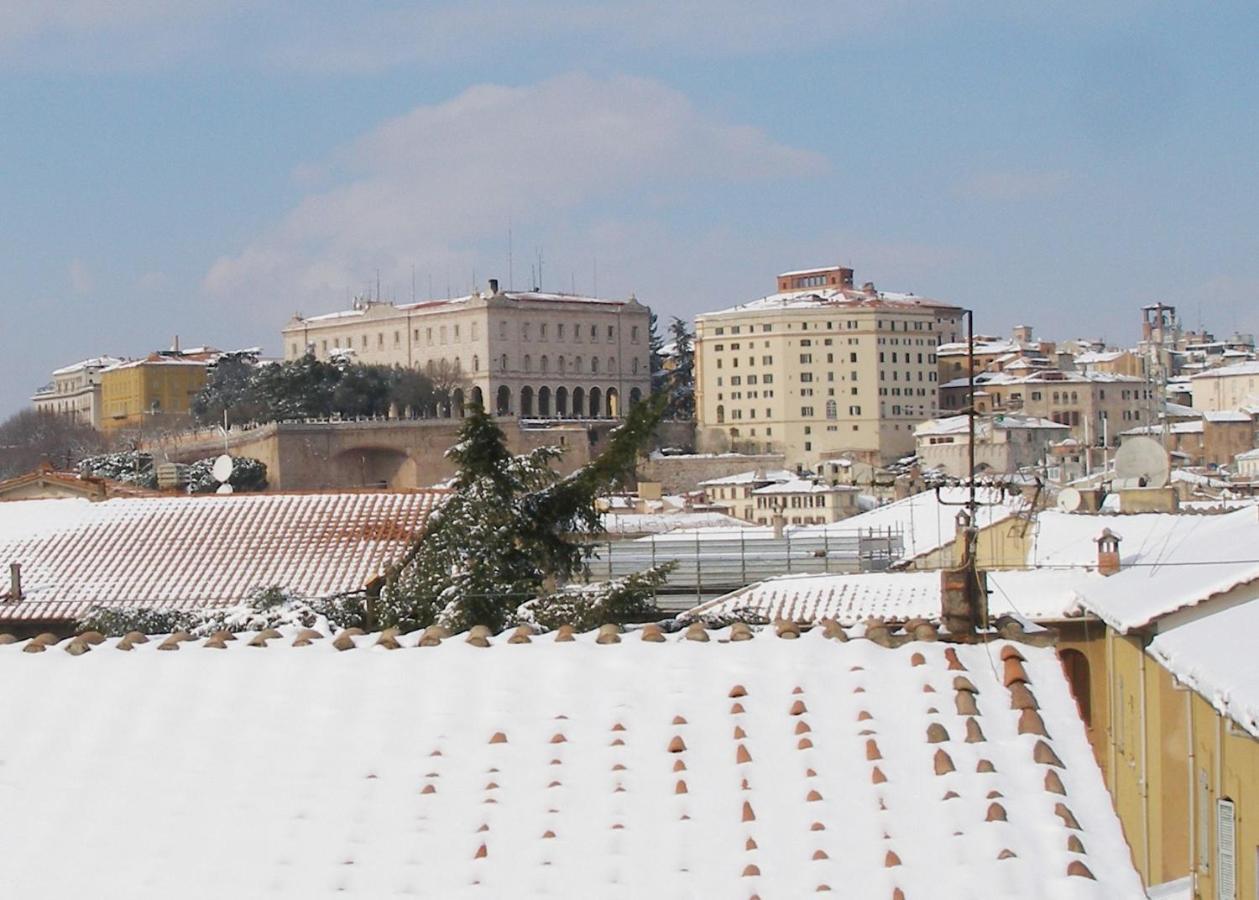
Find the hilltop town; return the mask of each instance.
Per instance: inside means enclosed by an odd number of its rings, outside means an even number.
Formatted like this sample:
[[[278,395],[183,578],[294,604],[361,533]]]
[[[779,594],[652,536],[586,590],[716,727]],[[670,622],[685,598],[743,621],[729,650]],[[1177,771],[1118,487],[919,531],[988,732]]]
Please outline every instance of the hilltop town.
[[[1259,831],[1244,811],[1259,800],[1259,688],[1250,636],[1259,625],[1259,364],[1253,336],[1192,330],[1163,302],[1141,308],[1131,340],[979,334],[983,314],[943,300],[856,283],[853,268],[834,266],[778,274],[769,294],[664,324],[646,300],[505,289],[497,280],[466,296],[404,304],[358,299],[347,309],[294,317],[250,349],[173,346],[136,356],[117,346],[56,370],[30,400],[41,428],[0,484],[0,674],[10,687],[1,703],[0,778],[10,809],[41,810],[50,779],[103,812],[66,817],[43,811],[18,832],[11,856],[45,860],[53,833],[89,860],[66,884],[93,893],[92,868],[151,841],[171,863],[144,882],[153,895],[172,892],[199,863],[199,843],[164,844],[164,829],[214,837],[234,867],[214,880],[214,892],[310,896],[311,890],[499,897],[518,890],[604,896],[793,896],[825,890],[892,898],[990,895],[1075,897],[1250,896]],[[34,757],[71,717],[104,755],[92,765],[80,750],[43,765]],[[211,813],[169,797],[189,764],[224,790]],[[167,810],[143,821],[121,811],[138,805]],[[48,870],[41,864],[16,876],[29,888]]]

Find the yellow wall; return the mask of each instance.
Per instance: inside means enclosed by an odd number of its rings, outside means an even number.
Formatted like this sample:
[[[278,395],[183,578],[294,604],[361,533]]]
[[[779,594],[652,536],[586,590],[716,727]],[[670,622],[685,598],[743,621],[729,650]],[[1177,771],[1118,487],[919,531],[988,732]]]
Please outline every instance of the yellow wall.
[[[1107,691],[1114,714],[1102,749],[1107,783],[1133,854],[1134,863],[1149,886],[1196,874],[1196,898],[1216,900],[1216,802],[1221,796],[1235,801],[1236,899],[1245,900],[1259,896],[1259,743],[1218,714],[1203,698],[1175,682],[1174,678],[1145,652],[1142,637],[1118,635],[1108,630],[1105,638]]]
[[[1034,539],[1035,524],[1018,517],[1012,517],[980,529],[977,538],[977,559],[979,568],[990,570],[1026,568],[1030,543]],[[962,557],[962,546],[957,542],[950,542],[930,552],[915,558],[908,565],[909,569],[930,570],[952,567],[959,564]]]
[[[156,411],[159,415],[182,415],[189,412],[192,400],[206,383],[206,366],[153,362],[106,371],[101,374],[102,406],[101,427],[106,430],[141,426],[143,417]]]

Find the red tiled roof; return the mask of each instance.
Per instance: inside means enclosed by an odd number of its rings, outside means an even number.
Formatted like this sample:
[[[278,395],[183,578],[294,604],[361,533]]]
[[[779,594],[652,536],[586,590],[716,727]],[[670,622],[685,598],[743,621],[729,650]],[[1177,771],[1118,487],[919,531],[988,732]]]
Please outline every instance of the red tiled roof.
[[[93,503],[83,500],[38,500],[3,504],[6,523],[0,527],[0,561],[21,563],[24,600],[0,602],[0,621],[18,619],[72,619],[95,604],[176,607],[231,604],[245,599],[258,588],[277,585],[303,596],[319,597],[360,589],[402,553],[444,495],[439,491],[405,493],[362,492],[185,497],[119,498]],[[7,565],[0,574],[0,597],[11,591]]]

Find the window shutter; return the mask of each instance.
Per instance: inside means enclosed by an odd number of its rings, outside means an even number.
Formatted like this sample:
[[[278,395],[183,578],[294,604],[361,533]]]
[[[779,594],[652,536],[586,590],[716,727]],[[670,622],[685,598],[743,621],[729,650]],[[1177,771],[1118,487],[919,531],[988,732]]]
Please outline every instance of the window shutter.
[[[1216,879],[1218,900],[1235,900],[1236,896],[1235,818],[1235,809],[1233,801],[1221,798],[1217,803],[1217,872]]]

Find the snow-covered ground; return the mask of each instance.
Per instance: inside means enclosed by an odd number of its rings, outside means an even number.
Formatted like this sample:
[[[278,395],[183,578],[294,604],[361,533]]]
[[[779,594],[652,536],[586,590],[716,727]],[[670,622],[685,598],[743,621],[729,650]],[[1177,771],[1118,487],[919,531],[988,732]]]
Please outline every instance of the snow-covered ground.
[[[1054,651],[1004,643],[968,646],[915,642],[890,650],[864,640],[833,642],[816,630],[792,641],[762,631],[749,641],[644,641],[632,633],[613,646],[596,646],[591,633],[562,644],[549,635],[511,646],[502,634],[486,649],[453,637],[437,647],[416,648],[416,634],[387,651],[372,634],[357,638],[358,648],[339,653],[327,638],[294,648],[289,634],[260,649],[241,640],[213,650],[192,641],[166,653],[154,641],[121,653],[110,640],[83,655],[0,645],[0,808],[6,811],[0,861],[6,897],[337,897],[803,897],[826,885],[837,895],[864,898],[1138,898],[1143,893]],[[1024,732],[1004,681],[1025,673],[1049,737]],[[965,715],[954,705],[969,697],[973,685],[978,715]],[[1023,665],[1000,658],[1011,647],[1027,658]],[[1067,870],[1082,863],[1097,880]]]

